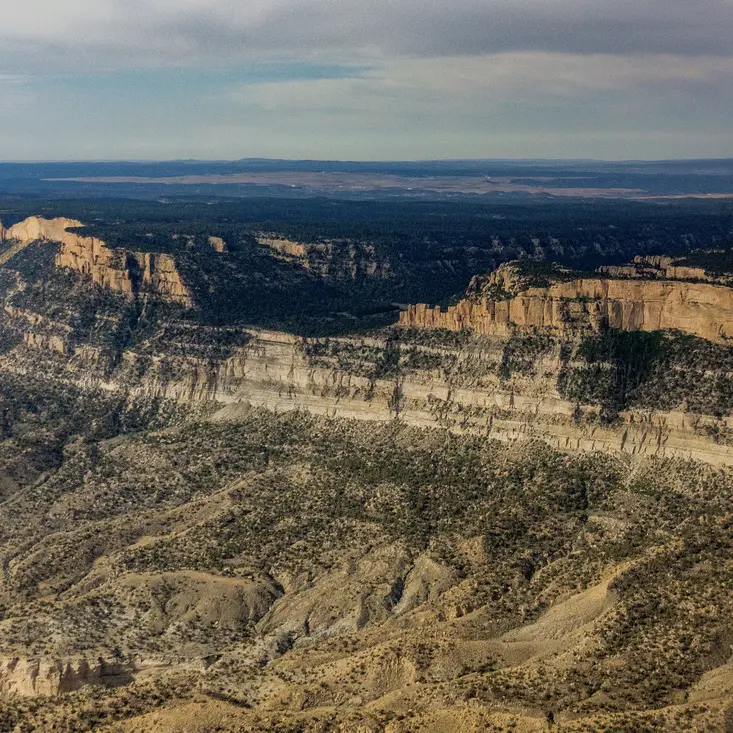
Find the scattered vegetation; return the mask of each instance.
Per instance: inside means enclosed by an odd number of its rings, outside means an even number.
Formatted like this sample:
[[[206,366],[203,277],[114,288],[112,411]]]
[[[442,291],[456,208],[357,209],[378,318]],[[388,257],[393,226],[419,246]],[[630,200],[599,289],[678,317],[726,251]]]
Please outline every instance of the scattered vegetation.
[[[564,352],[568,361],[558,381],[558,386],[564,397],[582,404],[600,405],[605,420],[613,420],[620,410],[632,407],[655,410],[681,410],[720,417],[730,415],[733,408],[733,350],[728,347],[683,334],[656,332],[627,332],[609,330],[601,334],[585,338],[572,354],[572,349]]]
[[[39,209],[96,221],[92,231],[115,245],[172,252],[200,300],[192,312],[162,301],[128,301],[53,268],[53,245],[29,245],[0,271],[5,307],[0,324],[0,656],[115,660],[125,670],[124,687],[88,686],[53,699],[5,697],[0,702],[0,730],[88,730],[149,724],[141,716],[214,709],[219,720],[240,720],[242,730],[325,731],[362,725],[402,733],[428,726],[435,711],[483,730],[512,730],[530,719],[553,730],[712,730],[731,713],[716,696],[695,703],[696,687],[730,658],[733,473],[688,461],[591,453],[563,454],[534,439],[503,444],[474,433],[324,418],[296,411],[281,414],[239,405],[233,421],[209,421],[206,406],[185,408],[162,397],[170,385],[196,390],[234,353],[259,349],[253,324],[294,330],[308,364],[333,371],[336,397],[343,377],[358,377],[362,400],[372,399],[378,382],[393,387],[388,407],[399,415],[405,381],[444,381],[445,397],[426,396],[420,410],[456,427],[511,417],[510,408],[452,400],[458,388],[511,391],[518,385],[597,407],[608,422],[625,409],[680,409],[709,416],[698,426],[723,443],[732,440],[724,419],[733,411],[733,350],[679,334],[604,332],[561,343],[539,332],[492,340],[468,334],[383,327],[395,317],[397,302],[446,298],[502,259],[524,257],[523,271],[535,284],[558,272],[541,261],[552,256],[574,265],[625,258],[631,252],[681,249],[722,239],[727,225],[698,208],[609,204],[587,225],[589,205],[538,206],[308,201],[252,201],[211,205],[186,202],[47,202]],[[256,231],[280,232],[321,254],[306,263],[279,259],[255,242]],[[168,667],[134,680],[143,658]],[[222,236],[229,251],[216,254],[207,241],[209,235]],[[369,278],[367,256],[384,265],[381,278]]]
[[[68,456],[54,473],[0,508],[0,546],[6,571],[0,641],[6,653],[64,654],[72,649],[97,654],[235,655],[210,678],[207,689],[226,700],[230,684],[247,684],[253,705],[275,678],[293,689],[318,682],[285,642],[264,669],[235,663],[257,635],[246,614],[258,618],[281,595],[272,630],[294,628],[300,613],[274,578],[309,578],[314,605],[303,639],[312,637],[310,654],[320,647],[355,665],[350,681],[324,687],[314,701],[327,699],[337,689],[370,695],[372,626],[381,642],[395,639],[395,658],[422,671],[426,695],[474,697],[491,706],[506,704],[604,715],[671,704],[724,656],[729,635],[731,567],[720,559],[730,557],[731,475],[727,472],[678,461],[649,460],[633,465],[604,454],[565,456],[538,442],[510,448],[481,438],[401,426],[328,420],[294,412],[278,415],[253,408],[237,423],[195,423],[174,429],[141,432],[118,443],[87,445]],[[439,619],[458,613],[466,619],[449,633],[453,644],[499,637],[503,632],[539,620],[550,606],[598,583],[611,571],[614,606],[596,622],[592,643],[578,647],[574,664],[561,670],[500,663],[490,656],[446,673],[451,646],[441,643],[430,649],[391,620],[407,590],[408,569],[427,557],[449,581],[426,607]],[[245,624],[209,623],[206,609],[195,600],[197,578],[241,584]],[[345,579],[337,592],[329,585],[347,563],[358,568],[384,554],[405,568],[365,586],[356,569],[358,586],[377,596],[357,601]],[[102,710],[115,699],[146,699],[113,714],[124,718],[164,703],[168,696],[136,684],[127,692],[96,693]],[[69,706],[84,709],[87,692],[56,704],[39,703],[38,709],[58,717]],[[363,603],[366,628],[344,624],[357,603]],[[4,702],[9,721],[27,704]],[[193,604],[197,615],[182,615]]]
[[[501,379],[506,380],[516,373],[523,375],[534,375],[538,359],[551,350],[554,343],[552,337],[547,334],[537,332],[532,334],[516,334],[511,336],[503,346],[501,361],[498,368],[498,372]]]

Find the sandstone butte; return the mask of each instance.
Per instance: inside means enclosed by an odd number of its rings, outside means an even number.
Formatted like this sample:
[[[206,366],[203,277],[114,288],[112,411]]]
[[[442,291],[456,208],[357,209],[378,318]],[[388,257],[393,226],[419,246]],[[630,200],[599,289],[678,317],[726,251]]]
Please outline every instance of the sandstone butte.
[[[33,216],[6,229],[0,223],[0,242],[9,241],[14,243],[5,254],[11,256],[30,243],[38,241],[58,242],[61,246],[56,257],[56,266],[75,271],[89,278],[96,284],[131,298],[140,293],[149,293],[190,307],[193,303],[190,291],[180,276],[174,259],[170,254],[133,251],[108,247],[101,239],[81,235],[68,230],[84,226],[81,222],[66,218],[47,219]],[[0,253],[0,265],[4,254]]]
[[[670,262],[658,267],[668,279],[641,279],[625,268],[606,268],[607,273],[596,277],[572,277],[572,273],[563,272],[543,286],[536,286],[521,276],[521,270],[515,262],[502,265],[481,284],[475,279],[468,291],[474,291],[454,306],[444,309],[423,304],[411,305],[400,316],[400,326],[457,331],[467,329],[480,334],[506,336],[513,333],[538,329],[559,333],[598,331],[606,327],[631,331],[677,330],[719,343],[729,343],[733,337],[733,288],[718,284],[684,281],[680,276],[689,277],[691,268],[674,268]],[[702,271],[694,270],[695,278]]]

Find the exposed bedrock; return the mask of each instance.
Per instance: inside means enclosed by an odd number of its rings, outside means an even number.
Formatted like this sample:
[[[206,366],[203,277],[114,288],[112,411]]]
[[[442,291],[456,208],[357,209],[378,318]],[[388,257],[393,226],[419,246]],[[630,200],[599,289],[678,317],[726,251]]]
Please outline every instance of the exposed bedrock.
[[[108,685],[121,684],[130,680],[135,667],[117,662],[109,662],[102,659],[31,659],[10,658],[0,660],[0,692],[24,696],[34,696],[38,695],[53,696],[77,690],[88,685]]]
[[[236,419],[242,408],[251,405],[282,411],[301,408],[321,415],[353,419],[386,421],[397,419],[422,427],[446,427],[454,431],[479,433],[504,441],[541,439],[562,450],[612,450],[631,454],[675,456],[733,465],[733,448],[707,437],[705,427],[733,427],[733,419],[677,411],[627,410],[620,413],[616,422],[605,426],[598,421],[596,408],[582,408],[584,417],[578,418],[578,405],[563,398],[557,390],[557,378],[562,365],[558,353],[545,355],[538,364],[537,375],[507,383],[491,372],[476,380],[454,379],[437,370],[413,372],[397,378],[372,379],[314,363],[305,355],[301,339],[286,333],[253,330],[253,341],[219,364],[188,360],[179,362],[174,375],[163,379],[155,368],[148,369],[132,389],[136,394],[170,399],[182,403],[207,403],[220,408],[216,419]],[[480,349],[466,350],[458,357],[465,368],[475,367],[478,373],[491,357],[485,342]],[[121,381],[102,384],[106,389],[118,389],[129,383],[125,374],[139,371],[138,356],[130,352],[125,355],[126,364],[116,378]],[[503,340],[497,338],[493,348],[500,352]]]
[[[59,242],[60,246],[56,259],[56,266],[75,271],[88,278],[96,284],[131,298],[140,293],[147,293],[189,306],[193,303],[191,292],[182,280],[173,257],[164,253],[142,252],[108,247],[101,239],[85,236],[69,230],[84,226],[80,221],[64,218],[46,219],[39,217],[31,217],[7,229],[0,227],[0,241],[14,241],[16,246],[9,252],[15,254],[19,248],[36,241]]]
[[[550,283],[546,286],[514,290],[506,285],[513,273],[511,264],[499,268],[491,277],[487,287],[476,297],[467,298],[446,309],[420,304],[410,306],[400,317],[401,325],[422,328],[439,328],[457,331],[468,329],[480,334],[507,335],[518,330],[545,329],[558,333],[587,330],[596,331],[606,327],[630,331],[650,331],[674,329],[719,343],[728,343],[733,336],[733,289],[721,285],[673,280],[614,279],[606,277],[580,278]],[[492,295],[491,287],[502,290],[502,298]]]

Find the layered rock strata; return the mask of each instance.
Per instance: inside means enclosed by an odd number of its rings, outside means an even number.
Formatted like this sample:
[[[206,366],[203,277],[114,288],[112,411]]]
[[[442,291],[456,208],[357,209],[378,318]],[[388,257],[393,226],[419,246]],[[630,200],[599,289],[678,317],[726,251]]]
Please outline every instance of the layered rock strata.
[[[477,297],[467,298],[446,309],[420,304],[409,306],[400,316],[401,326],[456,331],[467,329],[479,334],[505,336],[517,331],[539,329],[560,333],[600,330],[606,328],[634,331],[677,330],[719,343],[729,343],[733,335],[733,289],[720,285],[673,280],[665,281],[604,278],[598,277],[565,279],[540,287],[529,286],[522,290],[501,289],[501,297],[497,297],[495,286],[516,278],[511,264],[499,268],[487,287]]]
[[[602,425],[596,407],[582,407],[561,395],[558,384],[564,366],[559,338],[535,363],[531,374],[514,374],[507,380],[498,373],[507,334],[517,328],[516,321],[532,327],[569,328],[556,292],[578,292],[579,282],[602,282],[594,279],[561,281],[545,288],[531,287],[507,267],[485,287],[509,294],[505,300],[490,301],[494,310],[489,319],[488,305],[466,298],[467,320],[426,319],[434,310],[424,306],[411,309],[413,319],[403,324],[447,328],[484,323],[482,335],[459,345],[412,347],[405,341],[403,361],[413,355],[423,366],[409,366],[390,376],[371,376],[386,347],[384,339],[352,337],[332,340],[327,350],[287,333],[244,328],[248,341],[219,359],[199,358],[180,349],[168,354],[160,343],[122,351],[111,373],[104,366],[105,357],[98,346],[64,341],[61,324],[46,323],[41,316],[9,306],[3,311],[14,331],[25,335],[23,344],[0,355],[0,369],[22,375],[37,373],[44,359],[67,380],[85,389],[115,392],[137,398],[159,398],[186,405],[205,405],[207,413],[218,410],[223,419],[235,417],[249,404],[279,410],[305,409],[321,415],[368,420],[400,420],[423,427],[437,426],[479,433],[502,440],[541,439],[561,449],[616,450],[621,452],[683,457],[733,465],[733,448],[724,438],[733,432],[733,417],[692,414],[684,411],[626,410],[613,425]],[[716,320],[730,312],[728,288],[698,284],[636,281],[608,281],[595,293],[608,312],[620,301],[617,325],[637,328],[674,327],[722,340]],[[721,296],[720,305],[709,299],[709,328],[693,307],[700,309],[701,296],[692,297],[699,287]],[[685,299],[678,293],[677,311],[667,306],[669,299],[653,301],[653,292],[665,292],[670,286],[687,288]],[[602,321],[590,321],[596,301],[577,301],[580,327],[587,328]],[[640,287],[645,299],[624,305],[614,287]],[[348,362],[352,354],[372,353],[373,362],[355,370]],[[504,308],[504,321],[498,321],[499,306]],[[653,303],[660,304],[653,315]]]
[[[131,679],[132,667],[118,662],[109,662],[102,659],[28,659],[13,658],[0,660],[0,693],[11,694],[24,697],[37,696],[53,696],[77,690],[88,685],[113,685],[127,682]]]
[[[605,450],[631,454],[689,458],[720,465],[733,465],[733,446],[714,441],[708,434],[733,429],[733,418],[706,416],[677,411],[630,410],[620,413],[618,423],[604,426],[597,421],[597,408],[582,408],[580,418],[577,404],[563,398],[557,390],[557,377],[562,365],[558,347],[537,363],[537,376],[505,382],[488,369],[502,350],[503,340],[490,338],[459,351],[453,375],[437,369],[416,371],[396,378],[373,379],[344,371],[336,364],[316,364],[304,354],[302,339],[283,332],[252,331],[252,341],[219,363],[188,359],[165,363],[164,373],[157,362],[145,369],[143,358],[133,352],[126,352],[119,372],[109,382],[96,380],[80,352],[76,366],[85,386],[113,391],[124,389],[143,398],[162,398],[186,405],[207,404],[218,410],[216,419],[235,420],[251,405],[278,411],[303,410],[329,417],[375,421],[400,420],[419,427],[442,427],[458,432],[478,433],[502,441],[542,440],[561,450]],[[454,375],[472,369],[483,376],[468,381]]]

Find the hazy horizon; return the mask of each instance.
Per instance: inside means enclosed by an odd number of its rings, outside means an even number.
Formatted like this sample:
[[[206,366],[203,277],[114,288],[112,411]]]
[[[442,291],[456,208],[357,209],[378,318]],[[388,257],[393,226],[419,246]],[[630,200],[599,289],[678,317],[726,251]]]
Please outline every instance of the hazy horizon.
[[[572,158],[534,157],[517,158],[513,157],[483,158],[478,157],[450,158],[313,158],[248,156],[237,158],[153,158],[48,158],[24,159],[0,158],[0,164],[85,164],[125,163],[129,164],[172,163],[193,163],[210,164],[259,162],[296,163],[381,164],[409,164],[492,163],[520,163],[577,164],[581,163],[600,164],[641,164],[700,162],[733,162],[733,156],[707,157],[646,158],[603,158],[581,157]]]

